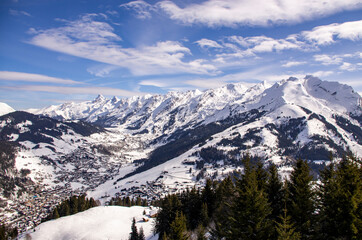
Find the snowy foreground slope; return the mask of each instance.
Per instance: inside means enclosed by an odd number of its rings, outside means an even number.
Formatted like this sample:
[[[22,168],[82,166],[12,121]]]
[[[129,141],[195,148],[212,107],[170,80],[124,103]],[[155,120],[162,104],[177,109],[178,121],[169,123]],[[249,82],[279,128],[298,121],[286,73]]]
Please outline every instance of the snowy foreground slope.
[[[135,218],[138,231],[142,226],[147,240],[159,238],[157,236],[153,236],[153,231],[154,219],[150,217],[148,222],[144,222],[142,218],[149,218],[146,216],[150,213],[150,208],[136,206],[132,207],[108,206],[99,206],[74,215],[63,217],[43,223],[36,227],[36,231],[29,234],[32,239],[39,240],[102,240],[106,239],[111,240],[127,240],[131,231],[132,219]],[[21,239],[26,239],[25,234]],[[146,211],[146,215],[143,215],[143,211]]]

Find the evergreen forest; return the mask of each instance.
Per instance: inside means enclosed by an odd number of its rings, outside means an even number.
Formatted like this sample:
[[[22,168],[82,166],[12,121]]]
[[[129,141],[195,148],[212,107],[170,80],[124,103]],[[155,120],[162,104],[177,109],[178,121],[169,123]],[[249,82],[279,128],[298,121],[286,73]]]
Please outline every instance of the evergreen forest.
[[[314,181],[308,162],[301,160],[296,161],[289,179],[281,180],[275,165],[270,165],[266,170],[261,162],[252,162],[248,156],[243,159],[244,173],[225,178],[222,182],[207,180],[204,189],[188,189],[181,193],[169,195],[159,201],[160,211],[156,220],[155,232],[159,233],[159,239],[179,240],[194,239],[219,239],[232,240],[239,239],[258,240],[269,239],[273,240],[324,239],[340,239],[357,240],[362,239],[362,201],[361,178],[362,174],[361,161],[352,156],[343,158],[337,165],[332,163],[320,172],[320,180]]]

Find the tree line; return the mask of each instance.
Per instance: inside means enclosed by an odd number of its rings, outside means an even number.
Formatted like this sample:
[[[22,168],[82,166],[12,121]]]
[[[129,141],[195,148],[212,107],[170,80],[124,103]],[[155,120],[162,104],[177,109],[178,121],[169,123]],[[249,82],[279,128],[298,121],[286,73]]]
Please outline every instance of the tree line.
[[[129,207],[134,206],[144,206],[144,207],[148,206],[148,204],[147,199],[143,199],[140,197],[135,198],[131,198],[128,196],[126,197],[112,197],[112,198],[108,203],[108,205],[123,206]]]
[[[57,219],[57,218],[74,214],[81,212],[93,207],[99,206],[99,203],[92,198],[88,198],[87,199],[85,195],[82,195],[78,196],[73,196],[63,201],[55,207],[51,213],[44,219],[42,219],[42,222],[48,221],[53,219]]]
[[[252,163],[248,155],[243,160],[244,169],[243,173],[236,176],[226,178],[220,182],[207,180],[204,189],[188,189],[181,193],[169,195],[159,201],[160,211],[156,219],[155,232],[159,233],[159,239],[179,240],[184,239],[206,239],[205,235],[208,231],[208,239],[249,239],[253,240],[272,239],[279,240],[318,239],[362,239],[361,231],[362,227],[362,185],[361,178],[362,174],[361,161],[353,156],[345,157],[338,163],[332,163],[320,172],[320,181],[314,181],[308,162],[301,160],[297,160],[288,179],[282,181],[275,165],[270,165],[266,170],[261,162]]]

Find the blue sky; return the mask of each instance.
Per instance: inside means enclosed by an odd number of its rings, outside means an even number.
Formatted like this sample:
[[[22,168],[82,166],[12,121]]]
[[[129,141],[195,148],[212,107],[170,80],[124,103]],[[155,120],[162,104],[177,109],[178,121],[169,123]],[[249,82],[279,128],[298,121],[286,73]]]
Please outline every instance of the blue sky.
[[[119,1],[113,0],[1,0],[0,8],[0,102],[4,102],[17,109],[37,108],[72,101],[90,100],[99,95],[125,97],[155,93],[212,88],[235,82],[275,82],[292,76],[301,77],[311,74],[329,81],[337,81],[350,85],[362,95],[362,0],[267,0],[206,0],[202,1],[186,0]]]

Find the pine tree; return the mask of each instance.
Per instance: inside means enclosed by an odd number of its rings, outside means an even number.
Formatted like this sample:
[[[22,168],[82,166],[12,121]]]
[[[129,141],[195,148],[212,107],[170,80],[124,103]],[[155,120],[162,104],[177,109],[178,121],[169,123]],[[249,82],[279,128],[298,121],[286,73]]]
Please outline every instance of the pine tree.
[[[139,197],[137,197],[136,201],[136,205],[139,206],[143,205],[142,204],[142,199]]]
[[[70,199],[70,204],[71,214],[75,214],[78,213],[78,200],[76,196],[72,196]]]
[[[295,233],[295,228],[294,228],[292,223],[291,222],[291,217],[287,215],[287,210],[288,209],[284,208],[284,214],[280,216],[280,222],[276,222],[277,226],[276,224],[277,238],[279,240],[299,240],[300,238],[300,234],[296,232]]]
[[[57,219],[61,217],[60,216],[58,212],[58,210],[56,207],[53,212],[53,219]]]
[[[174,220],[171,224],[170,229],[170,240],[187,240],[188,238],[187,234],[186,219],[182,212],[181,213],[177,212]]]
[[[227,239],[268,239],[271,229],[271,223],[269,216],[272,211],[265,192],[259,187],[257,177],[257,171],[246,162],[244,171],[245,173],[237,184],[237,195],[232,206],[233,215],[229,218],[231,227],[231,231],[225,235]]]
[[[206,240],[207,238],[205,236],[205,230],[204,226],[200,225],[197,230],[197,240]]]
[[[283,184],[279,178],[277,167],[273,164],[269,167],[268,172],[268,178],[266,184],[266,191],[267,197],[271,207],[272,211],[269,217],[275,225],[280,215],[281,216],[282,215],[283,203],[285,203],[285,196],[283,186]],[[276,239],[277,237],[276,226],[274,226],[274,227],[271,234],[271,239]]]
[[[201,224],[205,227],[207,226],[209,222],[208,209],[208,205],[205,203],[203,203],[201,208],[200,219]]]
[[[175,195],[168,195],[162,200],[160,205],[161,209],[158,214],[156,218],[156,222],[155,229],[157,233],[159,233],[160,238],[162,235],[162,238],[165,232],[168,236],[170,232],[170,226],[171,224],[174,220],[176,216],[176,212],[181,211],[181,203],[177,196]]]
[[[313,232],[312,227],[313,227],[315,207],[315,194],[311,187],[311,182],[313,178],[310,173],[310,168],[305,160],[298,160],[295,165],[291,174],[290,178],[290,182],[288,186],[288,194],[287,207],[293,223],[296,228],[296,231],[300,233],[302,239],[311,239]]]
[[[213,229],[211,230],[212,236],[216,239],[220,239],[226,236],[231,230],[231,226],[229,218],[233,215],[233,211],[231,207],[234,201],[236,190],[233,182],[230,176],[222,181],[216,189],[215,194],[216,194],[215,199],[216,203],[214,204],[219,207],[216,209],[213,218],[215,223]]]
[[[138,240],[145,240],[145,237],[143,227],[141,227],[139,232],[138,235]]]
[[[136,221],[134,217],[132,221],[131,231],[130,235],[129,240],[138,240],[139,238],[138,232],[137,230]]]
[[[200,192],[198,189],[197,191],[195,187],[191,189],[191,191],[187,190],[181,194],[179,198],[180,198],[182,206],[182,209],[181,209],[185,216],[187,220],[187,227],[191,229],[195,229],[199,224],[200,220],[201,208],[202,203],[201,201]]]
[[[336,221],[339,215],[337,198],[339,185],[338,187],[335,166],[332,162],[330,165],[320,172],[321,182],[318,189],[319,202],[319,206],[320,210],[318,217],[318,234],[320,239],[330,239],[334,236],[337,235],[336,231],[338,231],[338,221]]]
[[[168,240],[168,238],[166,233],[165,231],[162,235],[162,238],[160,238],[158,239],[164,240]],[[161,237],[161,235],[159,236]]]
[[[258,160],[256,164],[256,175],[258,183],[258,185],[259,189],[266,190],[266,187],[268,179],[268,174],[264,167],[263,163],[259,160]]]
[[[362,170],[361,165],[352,155],[349,158],[345,157],[339,164],[330,166],[323,171],[321,175],[321,184],[319,189],[320,205],[320,212],[319,223],[321,227],[320,232],[320,238],[337,239],[361,239],[362,237],[361,231],[362,227],[362,182],[361,184]]]
[[[215,192],[212,185],[213,185],[211,180],[207,178],[206,183],[204,188],[202,191],[202,195],[201,197],[203,202],[206,203],[208,211],[208,215],[210,218],[213,214],[215,207]]]

